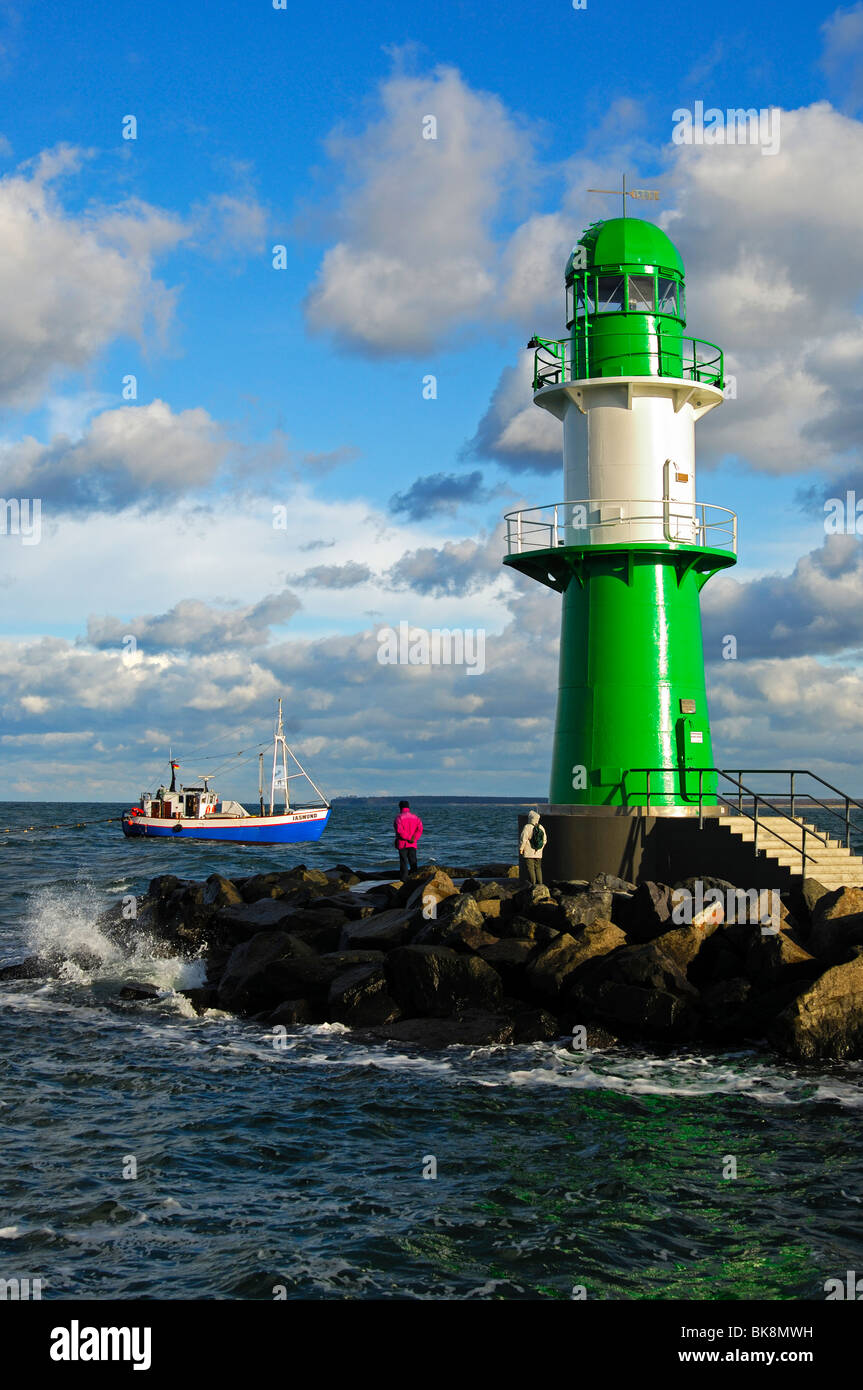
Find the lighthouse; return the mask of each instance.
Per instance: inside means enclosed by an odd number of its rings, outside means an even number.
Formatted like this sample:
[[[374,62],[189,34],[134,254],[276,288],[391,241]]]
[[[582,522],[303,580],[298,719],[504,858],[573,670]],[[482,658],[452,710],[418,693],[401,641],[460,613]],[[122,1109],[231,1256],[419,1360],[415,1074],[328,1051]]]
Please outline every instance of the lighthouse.
[[[696,488],[695,435],[697,421],[723,402],[723,354],[717,346],[686,335],[686,287],[683,260],[669,236],[647,220],[623,216],[591,224],[575,245],[565,269],[566,336],[560,339],[534,338],[534,403],[563,422],[563,500],[508,514],[506,564],[562,595],[558,700],[548,806],[540,811],[548,833],[547,860],[552,877],[590,877],[599,869],[633,879],[640,873],[669,872],[682,832],[724,813],[718,798],[706,694],[699,594],[712,575],[736,563],[737,525],[733,511],[701,500]]]

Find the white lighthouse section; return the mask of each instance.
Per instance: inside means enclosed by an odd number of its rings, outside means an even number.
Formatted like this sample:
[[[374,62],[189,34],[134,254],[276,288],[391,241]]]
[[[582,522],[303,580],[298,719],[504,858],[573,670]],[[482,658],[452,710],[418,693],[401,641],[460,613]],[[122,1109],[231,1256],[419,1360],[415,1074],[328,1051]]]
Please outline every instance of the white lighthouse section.
[[[568,505],[564,536],[565,544],[660,543],[711,544],[695,496],[695,422],[724,400],[720,388],[684,379],[623,377],[588,379],[540,388],[534,401],[563,421],[564,496]]]

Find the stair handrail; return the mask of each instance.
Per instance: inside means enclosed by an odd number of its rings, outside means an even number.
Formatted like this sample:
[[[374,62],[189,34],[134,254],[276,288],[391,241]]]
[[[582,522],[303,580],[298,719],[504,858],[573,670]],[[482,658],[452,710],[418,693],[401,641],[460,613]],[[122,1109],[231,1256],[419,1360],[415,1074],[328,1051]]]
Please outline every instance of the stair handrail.
[[[796,796],[804,796],[845,821],[845,847],[850,850],[850,805],[853,804],[863,811],[863,804],[809,769],[739,769],[740,775],[744,772],[748,774],[765,775],[788,774],[790,779],[789,795],[792,815]],[[810,777],[840,796],[846,804],[844,818],[839,811],[808,792],[795,793],[793,779],[797,776]]]
[[[703,777],[705,773],[715,773],[736,785],[738,789],[738,812],[754,821],[755,829],[753,848],[758,852],[758,806],[760,802],[781,817],[800,827],[802,832],[802,841],[799,847],[774,830],[768,830],[771,835],[786,844],[793,852],[801,854],[801,861],[808,860],[816,862],[814,856],[806,854],[806,838],[808,834],[827,847],[828,840],[813,830],[808,829],[805,823],[796,821],[794,817],[771,803],[765,797],[746,786],[730,772],[716,767],[690,769],[674,767],[636,768],[628,771],[646,774],[647,811],[650,812],[650,776],[652,772],[671,773],[699,772],[698,804],[699,808],[699,829],[703,829],[704,820],[703,807]],[[741,792],[753,798],[755,815],[743,809]],[[718,792],[711,793],[726,805],[733,806],[732,802]]]

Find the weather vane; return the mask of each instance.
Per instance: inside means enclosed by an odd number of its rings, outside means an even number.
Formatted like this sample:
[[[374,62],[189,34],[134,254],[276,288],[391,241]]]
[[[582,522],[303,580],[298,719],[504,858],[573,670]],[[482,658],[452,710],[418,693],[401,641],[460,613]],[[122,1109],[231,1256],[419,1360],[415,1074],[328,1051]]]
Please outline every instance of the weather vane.
[[[618,195],[622,196],[622,203],[623,207],[622,214],[626,218],[626,197],[642,200],[659,200],[659,190],[641,189],[635,189],[627,190],[626,183],[626,176],[625,172],[622,176],[622,188],[613,190],[593,189],[588,189],[589,192]]]

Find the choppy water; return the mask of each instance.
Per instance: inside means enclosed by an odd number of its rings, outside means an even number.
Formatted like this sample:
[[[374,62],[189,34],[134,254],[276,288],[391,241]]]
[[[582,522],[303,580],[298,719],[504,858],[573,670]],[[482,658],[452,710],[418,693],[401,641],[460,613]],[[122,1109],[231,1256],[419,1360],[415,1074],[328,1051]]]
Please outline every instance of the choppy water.
[[[576,1284],[598,1298],[824,1298],[823,1281],[863,1267],[862,1066],[799,1069],[756,1050],[576,1053],[564,1043],[422,1052],[394,1045],[360,1046],[338,1024],[296,1031],[282,1051],[260,1027],[213,1013],[196,1018],[176,989],[196,981],[199,964],[140,955],[129,962],[97,935],[92,921],[117,895],[140,892],[156,872],[244,874],[294,864],[379,863],[391,853],[388,808],[359,802],[337,809],[321,844],[274,849],[124,841],[117,824],[0,837],[0,956],[12,960],[38,947],[99,950],[104,964],[88,972],[70,963],[61,980],[0,983],[0,1278],[43,1278],[43,1297],[268,1299],[283,1285],[288,1297],[569,1298]],[[422,811],[427,825],[426,850],[442,862],[510,858],[517,808],[454,805]],[[119,807],[5,805],[0,805],[2,826],[106,818]],[[150,980],[164,991],[155,1005],[119,1001],[118,986],[129,978]]]

